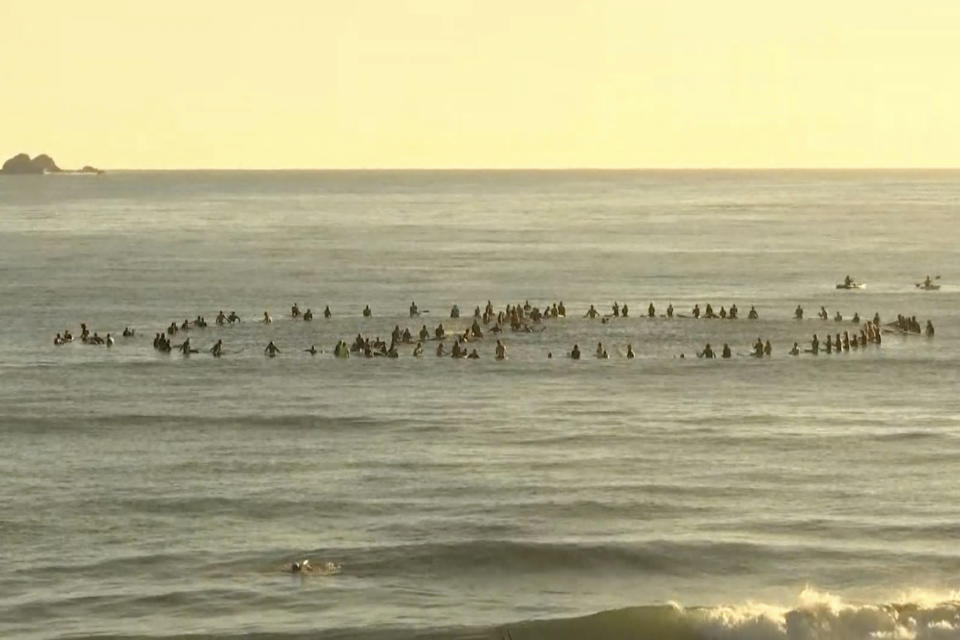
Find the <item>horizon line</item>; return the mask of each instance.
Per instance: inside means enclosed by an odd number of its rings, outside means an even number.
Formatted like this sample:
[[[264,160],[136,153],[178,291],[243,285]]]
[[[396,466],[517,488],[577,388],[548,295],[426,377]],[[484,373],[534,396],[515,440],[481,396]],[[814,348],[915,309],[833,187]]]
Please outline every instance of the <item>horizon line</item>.
[[[717,167],[707,166],[673,167],[607,167],[603,166],[535,167],[385,167],[262,167],[252,168],[226,167],[116,168],[103,170],[117,172],[183,172],[187,171],[232,172],[364,172],[522,172],[571,172],[578,171],[613,172],[617,171],[630,172],[647,171],[651,172],[738,171],[916,171],[959,171],[960,166],[781,166],[776,167],[752,166]]]

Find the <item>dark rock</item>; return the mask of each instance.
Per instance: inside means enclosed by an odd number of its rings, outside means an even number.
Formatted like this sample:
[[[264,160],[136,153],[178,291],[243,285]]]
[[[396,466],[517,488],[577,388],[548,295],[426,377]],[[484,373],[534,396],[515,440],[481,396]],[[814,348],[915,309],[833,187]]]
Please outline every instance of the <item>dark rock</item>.
[[[20,153],[4,162],[0,173],[5,174],[27,175],[31,174],[60,173],[64,172],[48,154],[41,154],[31,159],[26,153]],[[75,173],[103,174],[103,171],[88,165]]]
[[[35,168],[29,156],[23,152],[5,161],[0,172],[11,174],[30,174],[43,173],[42,169],[38,170]]]

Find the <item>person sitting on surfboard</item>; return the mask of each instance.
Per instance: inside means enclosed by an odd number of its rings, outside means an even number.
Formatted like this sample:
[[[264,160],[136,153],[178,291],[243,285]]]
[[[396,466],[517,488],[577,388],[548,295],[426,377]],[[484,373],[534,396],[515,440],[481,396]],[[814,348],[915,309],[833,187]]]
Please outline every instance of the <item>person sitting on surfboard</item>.
[[[844,284],[847,288],[848,287],[852,286],[853,282],[853,279],[848,275],[846,275],[844,280]]]

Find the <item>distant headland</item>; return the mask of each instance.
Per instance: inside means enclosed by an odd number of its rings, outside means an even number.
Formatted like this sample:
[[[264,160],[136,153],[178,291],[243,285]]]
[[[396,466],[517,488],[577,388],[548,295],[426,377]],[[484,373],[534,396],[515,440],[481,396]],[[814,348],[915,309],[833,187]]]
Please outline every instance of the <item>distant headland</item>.
[[[20,153],[6,160],[0,169],[0,174],[9,175],[67,174],[90,174],[99,175],[104,173],[104,171],[88,165],[78,170],[62,170],[49,155],[45,154],[38,155],[31,159],[27,153]]]

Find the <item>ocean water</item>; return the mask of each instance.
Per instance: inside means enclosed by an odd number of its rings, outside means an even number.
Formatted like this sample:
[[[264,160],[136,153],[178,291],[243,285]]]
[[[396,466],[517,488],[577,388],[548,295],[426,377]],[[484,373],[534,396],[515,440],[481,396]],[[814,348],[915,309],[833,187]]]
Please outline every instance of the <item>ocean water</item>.
[[[51,176],[0,180],[0,637],[644,638],[957,638],[960,629],[960,172],[570,172],[114,172],[101,177]],[[422,357],[333,359],[336,340],[389,334],[393,327],[465,329],[475,305],[492,304],[565,302],[568,317],[545,322],[542,333],[504,333],[510,359],[494,361],[492,335],[476,344],[481,360]],[[935,338],[886,334],[882,346],[842,354],[789,357],[790,345],[855,327],[814,319],[818,307],[890,321],[900,313],[934,321]],[[223,338],[227,356],[159,354],[150,346],[154,332],[202,313],[212,325],[188,334],[201,349]],[[645,318],[649,302],[687,314],[694,303],[740,307],[739,321]],[[118,337],[114,348],[52,344],[55,333],[81,324]],[[284,568],[303,557],[341,567],[332,575],[292,575]],[[603,322],[582,317],[590,303],[606,314],[614,300],[629,304],[632,317]],[[707,361],[691,357],[707,342],[732,345],[734,359]],[[245,322],[220,329],[211,322],[219,309],[237,311]],[[774,344],[769,360],[744,356],[758,336]],[[861,292],[834,289],[846,273],[868,283]],[[937,293],[913,287],[925,274],[942,275]],[[293,302],[316,313],[313,323],[289,319]],[[580,362],[563,357],[575,342],[585,351]],[[283,350],[277,359],[262,356],[269,339]],[[425,311],[419,320],[406,315],[412,299]],[[601,340],[612,358],[590,357]],[[446,317],[454,302],[464,311],[460,321]],[[270,326],[255,322],[266,309],[276,318]],[[791,319],[799,303],[809,319]],[[638,358],[621,357],[630,342]],[[754,304],[761,319],[745,319]]]

